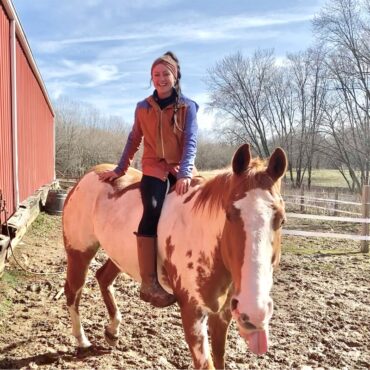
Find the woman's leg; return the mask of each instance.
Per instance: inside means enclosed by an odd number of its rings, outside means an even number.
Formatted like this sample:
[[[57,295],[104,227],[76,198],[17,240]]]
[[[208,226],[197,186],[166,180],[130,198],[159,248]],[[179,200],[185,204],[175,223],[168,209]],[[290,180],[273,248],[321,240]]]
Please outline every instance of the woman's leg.
[[[143,215],[138,228],[138,234],[145,236],[157,236],[157,227],[166,194],[168,190],[169,184],[168,180],[164,181],[154,177],[144,175],[141,181],[140,188],[143,205],[144,209],[143,211]]]
[[[162,181],[156,178],[144,175],[141,182],[141,194],[144,208],[143,215],[138,228],[137,237],[138,254],[140,271],[142,282],[140,293],[140,298],[145,301],[157,307],[165,307],[172,304],[177,300],[174,296],[166,292],[161,286],[158,281],[157,274],[157,227],[165,197],[168,189],[168,181]]]

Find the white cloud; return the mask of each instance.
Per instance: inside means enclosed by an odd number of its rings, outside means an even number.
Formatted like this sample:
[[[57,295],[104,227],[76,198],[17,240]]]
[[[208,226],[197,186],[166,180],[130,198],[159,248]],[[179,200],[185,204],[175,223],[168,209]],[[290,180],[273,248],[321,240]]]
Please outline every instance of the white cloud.
[[[266,31],[270,28],[275,26],[307,21],[313,18],[314,13],[308,12],[306,13],[288,13],[257,15],[252,16],[247,14],[234,16],[222,16],[204,19],[204,16],[193,17],[192,22],[185,16],[179,18],[176,25],[176,32],[174,32],[173,25],[167,23],[154,21],[141,23],[136,22],[127,26],[122,25],[122,30],[120,34],[87,36],[43,41],[36,44],[37,49],[45,52],[54,53],[68,47],[78,44],[105,43],[135,41],[146,41],[155,40],[164,36],[162,35],[171,35],[171,43],[202,41],[217,41],[231,39],[243,39],[247,36],[252,37],[251,32],[245,33],[251,29],[266,28],[264,32],[256,33],[256,29],[253,33],[253,38],[265,38]]]
[[[59,65],[54,65],[51,67],[43,67],[43,75],[49,80],[57,79],[65,86],[75,86],[94,87],[113,81],[119,80],[124,75],[119,73],[118,68],[116,65],[93,63],[90,64],[86,63],[80,63],[69,60],[62,60]],[[73,77],[79,78],[81,82],[77,82]],[[64,79],[71,78],[68,82]]]

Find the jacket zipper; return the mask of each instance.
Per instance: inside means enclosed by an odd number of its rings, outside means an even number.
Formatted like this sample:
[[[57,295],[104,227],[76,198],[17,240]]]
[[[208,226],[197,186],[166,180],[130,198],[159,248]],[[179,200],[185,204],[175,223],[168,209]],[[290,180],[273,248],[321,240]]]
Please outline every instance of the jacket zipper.
[[[161,139],[162,153],[162,157],[165,158],[164,146],[163,139],[162,121],[162,110],[160,110],[160,133]]]

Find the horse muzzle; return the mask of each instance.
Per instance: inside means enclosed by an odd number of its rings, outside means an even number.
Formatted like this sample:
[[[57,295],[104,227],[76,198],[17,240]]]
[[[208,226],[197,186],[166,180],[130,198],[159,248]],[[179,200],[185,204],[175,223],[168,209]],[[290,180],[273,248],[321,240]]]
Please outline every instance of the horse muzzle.
[[[231,303],[231,312],[233,317],[237,323],[240,335],[248,344],[249,349],[254,353],[258,355],[261,355],[267,352],[268,348],[268,340],[269,334],[268,327],[268,323],[272,315],[273,307],[272,300],[269,300],[265,307],[253,311],[253,314],[249,316],[248,313],[240,312],[238,306],[238,301],[236,298],[232,298]]]

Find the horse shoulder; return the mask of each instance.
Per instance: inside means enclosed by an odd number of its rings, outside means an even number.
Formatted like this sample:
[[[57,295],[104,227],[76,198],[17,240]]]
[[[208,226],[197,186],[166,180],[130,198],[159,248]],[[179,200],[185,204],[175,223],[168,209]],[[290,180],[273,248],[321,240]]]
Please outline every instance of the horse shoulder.
[[[162,214],[158,231],[160,252],[163,262],[162,274],[164,278],[174,291],[180,302],[189,302],[203,307],[216,313],[222,306],[226,298],[229,285],[229,279],[222,265],[219,247],[219,242],[224,218],[219,216],[209,217],[207,211],[195,211],[193,206],[195,198],[185,202],[190,197],[180,197],[170,194],[167,199]]]

